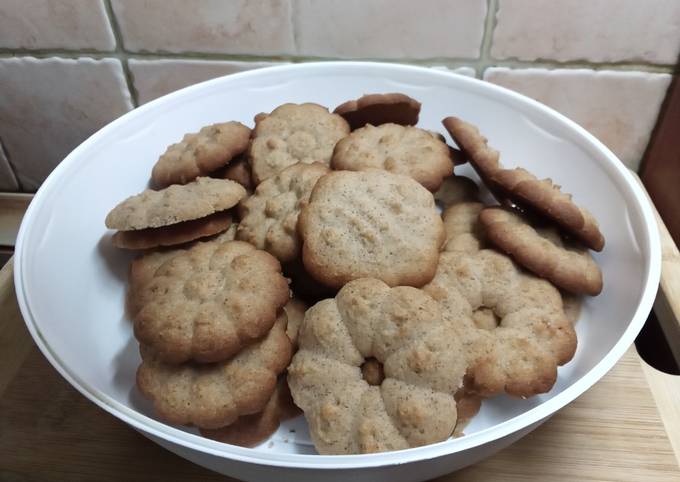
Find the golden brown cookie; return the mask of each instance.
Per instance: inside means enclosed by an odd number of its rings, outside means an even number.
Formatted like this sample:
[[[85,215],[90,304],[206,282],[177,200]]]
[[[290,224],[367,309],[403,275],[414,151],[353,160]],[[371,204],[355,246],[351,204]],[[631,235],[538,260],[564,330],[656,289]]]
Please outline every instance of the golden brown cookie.
[[[443,120],[444,125],[473,166],[486,185],[502,205],[508,198],[524,209],[528,209],[556,223],[567,232],[576,237],[592,250],[601,251],[604,246],[604,238],[599,229],[597,222],[590,212],[576,205],[569,194],[561,192],[560,188],[549,179],[539,180],[524,168],[506,169],[499,163],[499,152],[488,146],[487,139],[482,136],[476,127],[455,117],[448,117]]]
[[[409,287],[390,288],[380,280],[361,279],[347,283],[334,299],[323,300],[308,310],[299,337],[299,348],[289,368],[288,380],[295,403],[303,409],[315,447],[320,454],[347,454],[370,453],[409,448],[445,440],[453,432],[457,415],[454,394],[461,387],[466,366],[461,346],[450,324],[443,322],[439,305],[421,290]],[[362,365],[372,358],[383,365],[384,378],[379,385],[371,385],[362,377]]]
[[[285,104],[278,107],[268,115],[258,117],[248,154],[254,182],[258,184],[288,167],[299,162],[309,164],[318,161],[328,166],[337,141],[349,134],[349,127],[344,119],[338,115],[329,113],[325,107],[311,103],[303,104]]]
[[[557,289],[547,281],[523,271],[506,256],[491,249],[484,249],[480,240],[475,250],[468,242],[456,243],[458,237],[473,237],[479,229],[472,213],[484,208],[477,203],[472,203],[464,209],[465,203],[448,208],[453,212],[448,214],[447,250],[441,254],[436,275],[423,289],[441,304],[444,319],[451,323],[464,346],[469,366],[466,375],[466,392],[485,397],[493,396],[504,392],[514,396],[526,397],[549,391],[557,378],[557,366],[565,364],[572,358],[576,348],[576,333],[563,310],[562,299]]]
[[[128,198],[119,204],[107,215],[105,223],[108,228],[125,231],[159,227],[202,218],[235,206],[246,193],[243,187],[232,181],[202,177],[184,185],[174,185],[158,191],[146,190],[139,194]]]
[[[130,273],[130,307],[136,307],[132,314],[135,335],[139,341],[153,349],[159,359],[169,363],[180,363],[190,360],[202,362],[216,362],[232,356],[269,331],[275,320],[277,313],[289,299],[288,281],[282,276],[279,262],[269,254],[240,241],[222,242],[213,240],[199,243],[173,254],[143,256],[134,261]]]
[[[444,177],[451,175],[454,167],[447,145],[429,131],[410,126],[402,126],[391,122],[376,127],[369,125],[353,131],[350,135],[342,139],[336,144],[331,163],[332,169],[358,171],[370,169],[380,169],[397,174],[410,176],[431,191],[436,191],[441,185]]]
[[[159,187],[164,187],[174,184],[184,184],[191,181],[200,176],[205,176],[227,164],[235,157],[244,152],[248,147],[250,136],[250,129],[239,122],[232,121],[203,127],[198,133],[185,134],[181,142],[169,146],[164,154],[160,156],[152,171],[152,179],[154,184]]]
[[[490,207],[483,210],[479,215],[480,224],[483,226],[487,239],[501,250],[509,255],[519,264],[537,275],[550,281],[558,287],[576,294],[586,294],[594,296],[602,291],[602,273],[587,249],[562,240],[557,233],[548,234],[545,229],[534,229],[525,218],[513,211],[497,207]]]
[[[246,447],[254,447],[269,438],[278,428],[281,422],[295,417],[302,412],[294,404],[287,383],[285,375],[281,375],[278,380],[277,387],[262,411],[254,414],[241,416],[233,423],[225,427],[214,429],[201,429],[201,434],[206,437],[221,442]]]
[[[334,113],[341,115],[348,123],[353,131],[369,124],[376,126],[388,123],[413,126],[417,124],[421,105],[418,101],[400,93],[389,93],[385,94],[367,94],[356,100],[347,101],[335,108]]]
[[[254,190],[255,186],[252,179],[251,169],[245,156],[240,156],[233,160],[227,165],[211,173],[210,172],[210,177],[232,180],[240,184],[245,188],[247,192],[251,192]]]
[[[128,231],[117,231],[112,238],[113,245],[119,248],[140,250],[163,246],[174,246],[216,234],[227,230],[232,223],[232,215],[230,211],[221,211],[199,219],[174,224],[166,226]]]
[[[274,176],[267,179],[258,185],[253,195],[244,200],[239,206],[240,222],[237,234],[237,239],[248,242],[261,249],[268,251],[283,263],[290,261],[299,256],[302,243],[297,230],[298,217],[302,208],[307,205],[312,190],[318,179],[330,171],[326,165],[319,163],[298,163],[286,168]]]
[[[444,208],[461,202],[472,201],[477,201],[479,198],[479,189],[476,183],[468,177],[454,175],[446,178],[439,189],[434,194],[435,200]]]
[[[444,240],[444,231],[441,219],[436,211],[432,194],[411,178],[378,170],[360,171],[334,171],[320,178],[313,190],[309,203],[300,214],[298,228],[303,239],[303,261],[306,269],[316,279],[327,286],[339,287],[351,280],[364,277],[374,277],[382,280],[391,286],[404,285],[419,287],[428,282],[434,274],[439,250]]]
[[[151,400],[158,415],[168,423],[177,424],[188,424],[207,429],[216,429],[233,423],[243,416],[261,412],[271,398],[277,384],[277,376],[284,371],[291,358],[292,350],[290,341],[285,333],[285,316],[281,316],[264,338],[245,348],[232,358],[222,362],[206,365],[187,364],[171,365],[162,362],[149,347],[141,346],[142,363],[137,372],[137,386],[145,397]]]

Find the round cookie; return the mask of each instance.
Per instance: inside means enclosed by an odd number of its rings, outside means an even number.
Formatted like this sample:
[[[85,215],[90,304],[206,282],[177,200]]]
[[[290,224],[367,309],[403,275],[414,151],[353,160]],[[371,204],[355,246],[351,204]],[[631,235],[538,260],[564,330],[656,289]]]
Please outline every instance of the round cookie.
[[[556,232],[548,234],[545,229],[541,230],[534,229],[522,216],[509,210],[490,206],[479,213],[479,220],[484,229],[488,240],[510,256],[519,264],[540,277],[547,279],[560,288],[576,294],[586,294],[594,296],[601,292],[603,283],[601,271],[586,248],[564,243]]]
[[[175,364],[193,360],[200,362],[216,362],[231,357],[269,331],[274,323],[278,312],[289,299],[288,281],[282,276],[279,262],[269,254],[240,241],[222,242],[213,240],[196,244],[187,249],[168,254],[144,256],[133,261],[130,273],[129,307],[135,307],[131,314],[134,324],[134,333],[139,341],[153,349],[158,359]]]
[[[442,441],[451,435],[456,424],[457,411],[454,395],[461,386],[466,367],[462,349],[449,323],[444,323],[438,304],[421,290],[409,287],[390,288],[381,281],[373,279],[359,279],[345,285],[335,298],[321,301],[307,311],[299,338],[299,350],[294,356],[288,371],[288,380],[295,403],[303,409],[315,447],[320,454],[352,454],[404,449]],[[371,385],[362,377],[362,365],[373,358],[383,366],[384,379],[377,378],[378,385]]]
[[[252,141],[248,153],[254,183],[258,184],[289,166],[299,162],[306,163],[319,162],[329,165],[333,150],[337,141],[349,134],[349,126],[341,116],[329,113],[325,107],[311,103],[303,104],[285,104],[278,107],[268,115],[258,115]]]
[[[232,223],[232,216],[230,211],[221,211],[199,219],[156,228],[151,228],[128,231],[117,231],[111,239],[115,247],[126,249],[147,249],[162,246],[167,247],[181,244],[220,233],[228,229]]]
[[[301,210],[308,203],[311,192],[318,179],[330,171],[325,165],[320,163],[298,163],[286,168],[274,176],[267,179],[258,185],[253,195],[242,201],[239,206],[240,222],[237,234],[237,239],[249,242],[258,248],[268,251],[283,263],[290,261],[298,257],[301,249],[301,242],[297,230],[298,217]]]
[[[417,101],[401,93],[389,93],[387,94],[367,94],[355,100],[348,101],[336,107],[334,113],[341,115],[348,123],[352,131],[369,124],[376,126],[388,123],[403,125],[417,125],[421,104]]]
[[[390,286],[405,285],[419,287],[431,280],[436,269],[439,250],[444,240],[443,223],[436,211],[432,194],[411,178],[378,170],[359,171],[334,171],[320,178],[312,192],[309,204],[303,208],[298,221],[298,229],[304,241],[302,255],[305,268],[318,281],[330,287],[339,287],[354,279],[368,277],[381,279]]]
[[[294,405],[286,379],[286,375],[281,375],[279,379],[275,390],[262,411],[254,414],[241,416],[233,423],[225,427],[214,429],[200,429],[201,435],[208,438],[224,443],[246,447],[254,447],[269,438],[278,428],[281,422],[295,417],[301,413],[300,409]]]
[[[524,209],[528,209],[554,222],[581,241],[590,248],[600,252],[603,248],[605,240],[593,215],[585,209],[578,206],[572,201],[570,194],[564,193],[549,179],[539,180],[524,168],[506,169],[499,163],[499,152],[488,146],[486,139],[475,126],[455,117],[447,117],[442,121],[446,129],[469,160],[485,184],[502,205],[508,198]]]
[[[332,169],[359,171],[369,169],[382,169],[392,173],[410,176],[431,191],[436,191],[441,185],[444,177],[451,175],[454,167],[447,145],[430,132],[419,128],[391,123],[387,123],[376,127],[369,125],[356,130],[336,144],[331,163]]]
[[[449,214],[448,227],[456,226],[456,230],[448,232],[446,251],[441,254],[436,275],[423,289],[441,304],[444,319],[451,323],[464,346],[469,366],[466,375],[466,391],[486,398],[505,392],[513,396],[526,397],[549,391],[557,378],[557,366],[565,364],[572,358],[576,348],[576,335],[572,325],[563,311],[562,299],[558,290],[549,282],[521,270],[507,256],[482,246],[472,249],[468,243],[451,243],[461,236],[473,236],[478,229],[476,220],[470,213],[481,209],[477,202],[464,209],[464,203],[451,207],[461,215]]]
[[[137,386],[145,397],[151,400],[158,415],[169,423],[178,424],[188,424],[207,429],[215,429],[231,424],[243,416],[261,412],[271,398],[277,384],[277,376],[285,370],[291,358],[292,350],[290,341],[285,333],[285,316],[280,316],[277,322],[262,339],[242,350],[231,359],[214,364],[199,366],[193,364],[171,365],[164,363],[149,347],[141,346],[142,363],[137,372]]]
[[[169,146],[164,154],[160,156],[152,171],[152,179],[154,184],[159,187],[164,187],[174,184],[184,184],[200,176],[204,176],[228,163],[247,149],[250,137],[250,129],[239,122],[232,121],[224,123],[215,124],[204,127],[197,133],[186,134],[180,142]]]
[[[174,185],[158,191],[146,190],[139,194],[128,198],[119,204],[107,215],[105,223],[108,228],[126,231],[161,227],[205,217],[217,212],[226,210],[236,205],[246,194],[245,189],[236,182],[205,177],[201,177],[185,185]]]

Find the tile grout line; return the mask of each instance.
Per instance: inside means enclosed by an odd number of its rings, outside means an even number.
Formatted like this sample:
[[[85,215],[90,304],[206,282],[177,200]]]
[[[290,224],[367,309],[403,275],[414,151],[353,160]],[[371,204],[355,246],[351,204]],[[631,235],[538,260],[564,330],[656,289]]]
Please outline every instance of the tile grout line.
[[[10,158],[9,153],[6,148],[4,143],[0,135],[0,150],[4,156],[10,169],[10,171],[18,188],[19,192],[25,192],[22,184],[19,177],[16,173],[16,168]]]
[[[199,53],[195,52],[169,53],[129,52],[123,49],[110,52],[58,50],[14,50],[0,49],[0,59],[12,58],[31,57],[42,59],[52,57],[71,59],[86,57],[95,59],[112,58],[118,58],[125,66],[128,59],[153,60],[193,60],[216,61],[249,62],[279,62],[332,61],[350,60],[358,61],[395,62],[424,66],[441,65],[459,67],[485,68],[491,66],[503,66],[518,69],[539,68],[568,70],[583,68],[592,70],[635,71],[654,73],[667,73],[672,74],[677,72],[678,67],[670,64],[662,64],[642,63],[626,61],[616,62],[601,62],[571,61],[559,62],[547,59],[538,59],[534,61],[527,61],[516,59],[509,59],[503,60],[493,59],[452,57],[414,58],[378,58],[348,59],[332,57],[299,56],[295,55],[265,56]]]
[[[490,51],[493,38],[493,34],[496,26],[496,17],[498,9],[498,0],[488,0],[487,5],[487,11],[485,19],[483,36],[480,48],[480,56],[476,64],[476,69],[477,77],[481,79],[483,78],[484,72],[488,66],[490,61]]]
[[[122,35],[119,28],[118,22],[112,7],[111,0],[105,0],[103,1],[110,25],[115,38],[116,46],[115,52],[122,66],[131,101],[133,105],[133,109],[139,106],[138,93],[134,84],[134,79],[129,67],[127,54],[123,47],[123,42]]]

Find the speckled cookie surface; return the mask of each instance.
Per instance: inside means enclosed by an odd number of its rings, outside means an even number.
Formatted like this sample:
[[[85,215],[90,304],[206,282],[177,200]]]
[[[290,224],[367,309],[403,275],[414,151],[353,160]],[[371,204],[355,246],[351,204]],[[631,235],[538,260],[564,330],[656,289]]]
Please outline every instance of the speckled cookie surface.
[[[480,223],[484,228],[488,240],[503,251],[510,255],[516,262],[540,277],[547,279],[558,287],[576,294],[587,294],[593,296],[599,294],[602,289],[602,273],[587,249],[570,243],[566,245],[556,232],[549,232],[545,229],[536,229],[521,215],[506,209],[491,207],[483,210],[479,217]]]
[[[203,176],[225,165],[248,148],[250,136],[250,129],[239,122],[232,121],[224,123],[210,125],[202,128],[199,132],[186,134],[180,142],[169,146],[164,154],[160,156],[152,171],[152,180],[156,186],[163,187],[173,184],[184,184],[198,177]]]
[[[329,165],[335,144],[349,133],[349,126],[341,116],[329,113],[326,108],[317,104],[306,103],[304,104],[285,104],[277,108],[268,115],[258,115],[251,145],[248,151],[254,182],[258,184],[289,166],[299,162],[306,163],[319,162]]]
[[[376,126],[388,123],[403,125],[417,125],[421,104],[413,98],[401,93],[388,93],[386,94],[367,94],[355,100],[348,101],[336,107],[334,113],[340,114],[349,124],[352,130],[358,129],[368,124]]]
[[[240,417],[262,411],[271,398],[277,384],[277,376],[284,371],[291,358],[291,343],[285,333],[285,317],[281,317],[264,338],[245,348],[229,360],[214,364],[197,366],[196,364],[168,365],[161,360],[147,347],[142,347],[141,352],[143,361],[137,372],[137,385],[143,395],[151,400],[158,415],[169,423],[180,424],[189,424],[208,429],[220,428],[237,421]]]
[[[593,215],[585,209],[578,206],[572,201],[570,194],[565,193],[549,179],[540,180],[524,168],[507,169],[500,165],[500,153],[489,146],[486,139],[475,126],[455,117],[449,117],[443,120],[444,125],[473,166],[488,188],[502,204],[508,199],[549,219],[580,240],[589,248],[599,251],[603,249],[605,240]]]
[[[436,191],[441,185],[444,177],[451,175],[454,168],[447,145],[430,132],[416,127],[388,123],[378,126],[368,125],[354,131],[348,136],[340,140],[335,147],[331,163],[332,169],[359,171],[369,169],[381,169],[394,173],[410,176],[431,191]]]
[[[139,194],[128,198],[119,204],[107,215],[105,223],[108,228],[123,231],[160,227],[204,217],[214,213],[228,209],[236,205],[246,194],[245,189],[237,183],[229,180],[224,180],[202,177],[184,185],[174,185],[158,191],[146,190]]]
[[[232,223],[232,214],[228,211],[221,211],[196,220],[187,221],[157,228],[151,228],[128,231],[119,231],[113,235],[112,242],[116,247],[135,250],[173,246],[189,242],[201,238],[214,235],[227,230]]]
[[[453,205],[448,216],[446,250],[441,254],[436,275],[423,289],[441,304],[444,318],[455,327],[456,335],[464,345],[469,367],[466,374],[466,391],[485,397],[497,395],[504,392],[516,396],[526,397],[549,391],[555,383],[558,367],[572,358],[576,348],[576,335],[571,323],[564,312],[560,293],[551,283],[521,270],[509,257],[490,249],[485,249],[480,239],[476,245],[466,242],[456,242],[462,237],[474,237],[479,225],[473,213],[484,209],[479,203]]]
[[[444,440],[450,436],[456,424],[456,405],[454,394],[461,387],[466,365],[461,349],[450,325],[443,322],[439,305],[421,290],[409,287],[390,288],[378,279],[363,279],[350,282],[341,289],[336,297],[319,302],[307,311],[299,338],[300,347],[289,368],[289,385],[296,404],[304,411],[316,449],[321,454],[352,454],[404,449]],[[362,365],[369,358],[383,364],[384,378],[379,385],[371,385],[362,378]]]
[[[302,255],[305,268],[316,279],[327,286],[338,287],[354,279],[365,277],[379,278],[389,285],[421,286],[431,279],[436,269],[438,253],[444,239],[443,223],[435,208],[433,195],[412,178],[379,170],[360,171],[334,171],[322,177],[313,189],[309,204],[301,212],[297,225],[304,242]]]
[[[129,305],[135,308],[131,314],[137,339],[152,349],[158,358],[168,363],[180,363],[192,360],[203,362],[216,362],[232,356],[270,330],[280,309],[289,299],[288,281],[282,276],[279,262],[269,254],[240,241],[222,242],[214,240],[195,244],[188,249],[171,253],[153,254],[139,258],[133,262],[130,273]]]
[[[312,190],[319,178],[329,172],[328,167],[320,163],[305,164],[298,163],[288,167],[274,176],[267,179],[258,185],[254,194],[239,204],[239,211],[241,220],[237,233],[237,239],[249,242],[259,248],[268,251],[283,263],[300,256],[301,242],[297,229],[298,218],[302,208],[307,205]]]

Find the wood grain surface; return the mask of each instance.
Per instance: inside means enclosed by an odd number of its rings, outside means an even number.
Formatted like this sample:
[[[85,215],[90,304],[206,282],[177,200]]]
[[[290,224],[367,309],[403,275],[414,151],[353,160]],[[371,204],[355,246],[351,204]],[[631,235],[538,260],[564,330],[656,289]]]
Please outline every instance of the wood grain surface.
[[[203,481],[225,481],[234,480],[207,471],[164,450],[88,401],[59,376],[34,345],[27,333],[17,309],[11,279],[11,266],[6,266],[0,274],[0,481],[7,481]],[[678,431],[678,411],[671,391],[679,388],[678,377],[668,377],[643,364],[632,347],[615,368],[590,390],[532,433],[505,450],[478,464],[437,480],[441,482],[468,481],[665,481],[680,481],[678,463],[665,430]],[[648,385],[650,378],[658,387],[665,383],[670,390],[655,401]],[[661,403],[669,420],[661,420],[657,404]]]

